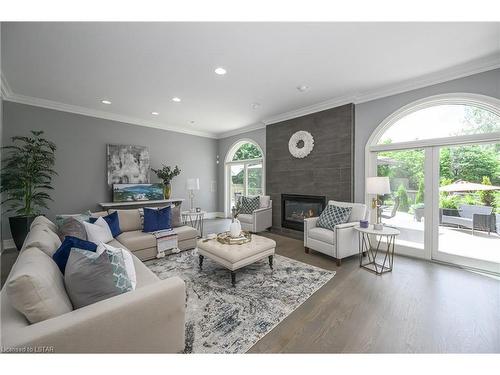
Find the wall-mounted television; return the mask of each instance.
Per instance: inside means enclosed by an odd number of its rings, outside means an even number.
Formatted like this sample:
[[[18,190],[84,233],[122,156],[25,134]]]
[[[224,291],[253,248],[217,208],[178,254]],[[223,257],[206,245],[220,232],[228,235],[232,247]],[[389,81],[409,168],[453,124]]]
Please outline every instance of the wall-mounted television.
[[[164,199],[164,185],[161,183],[136,183],[134,184],[113,184],[113,202],[130,202],[137,201],[160,200]]]

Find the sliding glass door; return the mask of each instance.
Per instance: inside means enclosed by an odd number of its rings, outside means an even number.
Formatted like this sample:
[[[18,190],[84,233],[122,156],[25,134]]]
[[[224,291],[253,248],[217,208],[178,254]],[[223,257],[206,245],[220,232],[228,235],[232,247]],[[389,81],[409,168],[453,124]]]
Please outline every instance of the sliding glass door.
[[[433,149],[435,175],[437,176],[434,191],[435,198],[433,203],[434,231],[432,259],[482,269],[494,272],[500,272],[500,218],[500,212],[497,207],[500,194],[497,189],[500,184],[500,143],[489,143],[485,144],[473,144],[438,147]]]
[[[426,98],[407,105],[386,118],[370,138],[366,147],[366,176],[385,176],[389,178],[392,193],[383,197],[382,223],[399,229],[401,233],[396,240],[396,253],[444,262],[500,274],[500,100],[472,94],[461,94],[457,96],[449,94]],[[369,204],[374,196],[366,195],[364,200]],[[375,220],[375,213],[373,209],[371,220]]]

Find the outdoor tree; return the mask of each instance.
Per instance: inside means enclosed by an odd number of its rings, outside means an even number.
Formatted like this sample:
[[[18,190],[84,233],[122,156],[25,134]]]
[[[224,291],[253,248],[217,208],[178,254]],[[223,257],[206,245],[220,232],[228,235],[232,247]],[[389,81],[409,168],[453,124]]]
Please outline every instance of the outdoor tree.
[[[424,181],[422,178],[419,182],[418,186],[418,190],[416,195],[415,202],[416,204],[423,203],[424,203]]]
[[[399,211],[406,212],[408,212],[409,208],[410,208],[409,199],[406,188],[402,183],[398,188],[397,193],[396,193],[400,200]]]
[[[236,152],[233,157],[233,161],[244,160],[254,159],[261,158],[262,154],[258,147],[251,143],[244,143]]]
[[[482,203],[486,206],[492,206],[492,208],[495,204],[495,198],[494,191],[490,190],[485,190],[483,191],[479,191],[479,196]],[[487,176],[483,176],[482,183],[484,185],[492,185],[489,177]]]

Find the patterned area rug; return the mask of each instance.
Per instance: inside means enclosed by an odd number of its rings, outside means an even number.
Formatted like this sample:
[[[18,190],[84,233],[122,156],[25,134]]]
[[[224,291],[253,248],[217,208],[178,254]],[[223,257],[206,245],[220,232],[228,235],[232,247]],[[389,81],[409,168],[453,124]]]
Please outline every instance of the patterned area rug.
[[[145,263],[159,278],[163,279],[174,276],[179,276],[186,282],[187,296],[186,323],[186,353],[244,353],[335,275],[335,272],[325,270],[278,255],[274,256],[274,271],[270,269],[267,258],[237,271],[236,276],[236,287],[231,286],[230,271],[205,258],[202,272],[198,268],[198,257],[196,249],[170,255],[161,259],[149,261]]]

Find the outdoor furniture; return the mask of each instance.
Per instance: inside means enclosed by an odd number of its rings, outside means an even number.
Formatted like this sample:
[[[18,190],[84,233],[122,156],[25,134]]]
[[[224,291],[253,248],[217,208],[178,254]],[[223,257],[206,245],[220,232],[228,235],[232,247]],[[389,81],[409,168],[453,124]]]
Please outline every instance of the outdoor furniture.
[[[394,217],[395,217],[396,214],[400,204],[400,199],[398,196],[394,196],[394,205],[393,205],[391,210],[388,212],[386,211],[391,207],[389,206],[383,206],[382,209],[381,217],[383,218],[390,219]]]
[[[441,224],[447,224],[456,225],[459,227],[471,228],[473,235],[476,228],[485,228],[490,235],[491,231],[491,222],[493,207],[487,206],[473,205],[461,204],[457,212],[458,216],[449,215],[453,212],[449,209],[443,210],[440,220]]]

